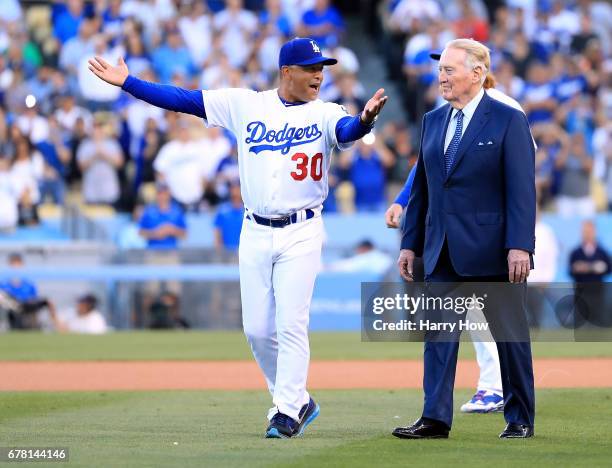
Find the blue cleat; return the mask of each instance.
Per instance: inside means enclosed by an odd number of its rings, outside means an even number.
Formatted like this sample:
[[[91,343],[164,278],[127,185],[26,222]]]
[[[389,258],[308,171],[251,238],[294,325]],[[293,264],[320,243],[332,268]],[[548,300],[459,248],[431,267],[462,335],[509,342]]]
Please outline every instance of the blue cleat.
[[[309,402],[302,407],[299,414],[299,422],[295,436],[299,436],[303,435],[304,431],[308,425],[314,421],[318,417],[320,413],[320,407],[311,397]]]
[[[297,432],[299,425],[298,423],[290,417],[280,412],[274,415],[266,431],[265,438],[292,438]]]

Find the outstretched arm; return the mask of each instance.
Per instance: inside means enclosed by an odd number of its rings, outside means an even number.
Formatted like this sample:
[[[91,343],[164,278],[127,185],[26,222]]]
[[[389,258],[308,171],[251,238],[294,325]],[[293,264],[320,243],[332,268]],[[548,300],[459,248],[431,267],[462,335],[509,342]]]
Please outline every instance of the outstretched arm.
[[[173,86],[153,83],[141,80],[130,75],[127,65],[121,57],[117,66],[113,66],[100,57],[96,57],[89,60],[89,68],[96,76],[110,84],[118,86],[135,97],[156,106],[167,110],[195,115],[202,118],[206,118],[201,90],[189,90]]]
[[[339,143],[347,143],[358,140],[371,131],[373,125],[376,117],[381,111],[388,99],[384,94],[384,89],[380,88],[366,104],[361,114],[351,117],[345,117],[339,120],[336,126],[336,136]]]

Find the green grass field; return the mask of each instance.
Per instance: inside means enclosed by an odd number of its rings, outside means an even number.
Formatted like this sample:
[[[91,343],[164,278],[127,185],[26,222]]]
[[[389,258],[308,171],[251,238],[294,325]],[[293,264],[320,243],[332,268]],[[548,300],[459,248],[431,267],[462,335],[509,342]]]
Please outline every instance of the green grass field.
[[[612,430],[612,389],[602,390],[543,390],[538,392],[538,415],[535,438],[530,440],[499,440],[497,436],[504,424],[501,414],[477,415],[457,414],[450,440],[434,441],[410,441],[396,439],[389,434],[395,426],[408,424],[418,415],[422,399],[420,391],[319,391],[315,396],[322,406],[321,416],[308,428],[303,438],[291,440],[267,440],[263,438],[268,398],[263,392],[174,391],[170,392],[40,393],[2,394],[0,401],[0,438],[2,446],[60,446],[70,448],[70,467],[113,466],[131,467],[242,466],[395,466],[402,465],[425,466],[455,465],[484,466],[609,466],[612,454],[609,435]],[[458,404],[469,396],[467,392],[457,392],[455,399]]]
[[[73,360],[85,361],[92,360],[251,360],[252,356],[243,334],[239,332],[198,332],[118,332],[103,336],[59,335],[23,332],[2,335],[0,341],[0,360],[18,361]],[[362,342],[359,333],[312,333],[311,338],[312,360],[347,360],[420,359],[422,355],[422,343],[380,343]],[[569,342],[534,342],[533,347],[534,357],[612,357],[612,344],[608,342],[582,343]],[[460,349],[460,357],[470,358],[474,356],[473,347],[465,342]]]
[[[456,417],[450,440],[438,441],[406,441],[393,438],[389,433],[396,425],[407,425],[418,416],[422,406],[422,393],[418,390],[364,390],[318,391],[313,395],[321,405],[322,413],[303,438],[292,440],[265,440],[263,435],[270,398],[266,392],[174,391],[138,392],[0,392],[0,446],[69,447],[71,467],[91,467],[292,466],[458,466],[609,466],[612,458],[612,393],[611,389],[588,389],[538,390],[537,396],[536,438],[529,440],[500,440],[496,437],[504,425],[502,414],[462,415],[457,409],[471,394],[463,389],[455,393]],[[65,360],[201,360],[253,359],[243,336],[240,332],[129,332],[97,337],[70,335],[45,335],[34,333],[12,333],[0,336],[0,361]],[[357,333],[316,333],[311,336],[312,359],[421,359],[421,343],[363,343]],[[533,345],[535,357],[612,357],[611,343],[540,342]],[[461,357],[473,358],[473,347],[467,343],[461,346]],[[64,466],[60,464],[37,463],[31,466]]]

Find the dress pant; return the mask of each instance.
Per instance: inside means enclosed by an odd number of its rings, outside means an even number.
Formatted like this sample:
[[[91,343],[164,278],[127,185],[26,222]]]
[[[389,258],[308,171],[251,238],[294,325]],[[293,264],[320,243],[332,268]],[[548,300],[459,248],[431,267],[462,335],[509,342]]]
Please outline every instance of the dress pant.
[[[506,422],[534,426],[535,398],[531,348],[524,299],[510,300],[506,296],[487,304],[484,313],[489,323],[490,329],[498,349],[503,391],[505,403],[504,414]],[[450,429],[452,425],[453,413],[453,394],[460,332],[457,326],[454,332],[443,332],[429,331],[425,334],[424,353],[424,377],[423,384],[425,397],[422,417],[444,422]],[[479,283],[508,283],[508,275],[498,276],[467,277],[458,275],[453,267],[445,241],[434,271],[425,278],[427,283]],[[456,314],[449,314],[456,317],[457,323],[461,317]],[[516,285],[520,288],[524,285]]]

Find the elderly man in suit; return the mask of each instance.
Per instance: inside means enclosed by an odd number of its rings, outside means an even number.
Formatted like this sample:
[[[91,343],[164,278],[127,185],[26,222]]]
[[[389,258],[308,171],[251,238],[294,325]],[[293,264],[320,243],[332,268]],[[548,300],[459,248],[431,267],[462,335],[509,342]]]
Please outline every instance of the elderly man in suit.
[[[535,194],[534,149],[527,120],[523,113],[489,97],[482,86],[490,66],[489,50],[479,42],[469,39],[458,39],[448,43],[441,56],[439,66],[440,91],[447,104],[425,115],[423,119],[419,158],[407,210],[414,215],[405,217],[402,227],[402,241],[398,265],[403,278],[412,282],[414,256],[423,256],[426,282],[480,283],[499,282],[524,283],[533,264],[536,198]],[[405,439],[447,438],[452,424],[453,391],[459,340],[438,340],[426,335],[424,358],[424,405],[422,417],[411,426],[395,428],[393,435]],[[507,340],[494,334],[499,353],[505,404],[504,414],[507,424],[500,438],[524,438],[533,436],[535,402],[530,340]],[[507,309],[506,325],[520,329],[526,326],[525,311],[520,301]]]

